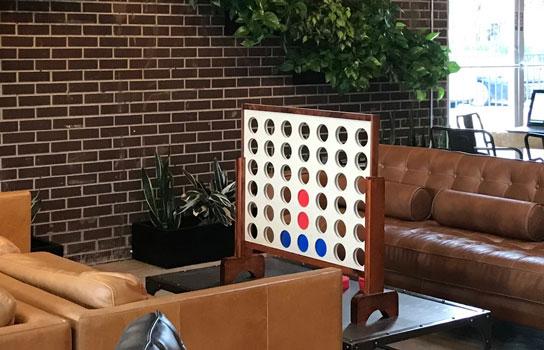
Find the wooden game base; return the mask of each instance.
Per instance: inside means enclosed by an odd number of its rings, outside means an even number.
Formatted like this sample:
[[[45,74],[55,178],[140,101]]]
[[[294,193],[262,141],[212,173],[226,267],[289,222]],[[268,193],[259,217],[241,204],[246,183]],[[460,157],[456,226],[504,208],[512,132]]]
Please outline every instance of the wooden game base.
[[[354,324],[366,324],[371,314],[375,311],[380,311],[383,317],[388,318],[398,316],[398,295],[396,291],[384,291],[383,293],[367,294],[360,292],[353,297],[351,301],[351,322]]]
[[[255,278],[263,278],[265,271],[265,262],[264,255],[260,254],[252,254],[252,255],[240,257],[230,257],[222,259],[220,269],[220,281],[221,285],[233,284],[239,274],[243,272],[248,272]]]

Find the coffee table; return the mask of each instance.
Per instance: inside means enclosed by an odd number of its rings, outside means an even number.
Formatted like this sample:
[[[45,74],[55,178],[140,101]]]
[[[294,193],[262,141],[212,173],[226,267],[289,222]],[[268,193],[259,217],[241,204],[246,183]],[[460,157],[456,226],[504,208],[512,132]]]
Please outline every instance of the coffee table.
[[[393,349],[385,345],[423,335],[467,325],[475,327],[481,335],[484,349],[489,349],[491,345],[491,319],[489,311],[424,295],[403,290],[397,290],[399,294],[399,317],[383,319],[377,312],[372,315],[366,325],[355,325],[350,323],[350,306],[351,298],[360,290],[357,281],[350,281],[350,288],[343,293],[343,350]],[[219,265],[207,268],[150,276],[146,278],[146,288],[149,294],[155,294],[160,288],[174,293],[181,293],[219,286]],[[269,277],[311,270],[310,266],[302,265],[274,257],[266,257],[266,265],[265,276]],[[241,274],[236,282],[243,282],[251,279],[250,274]]]

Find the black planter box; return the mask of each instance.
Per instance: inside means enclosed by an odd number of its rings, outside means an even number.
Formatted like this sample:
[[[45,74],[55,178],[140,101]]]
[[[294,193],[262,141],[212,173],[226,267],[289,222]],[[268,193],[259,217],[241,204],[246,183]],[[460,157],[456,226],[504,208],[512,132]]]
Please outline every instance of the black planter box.
[[[132,224],[132,255],[134,259],[147,263],[165,268],[171,268],[218,260],[233,255],[234,251],[234,226],[225,227],[224,225],[218,224],[195,226],[183,228],[178,231],[166,231],[155,228],[151,223],[144,222]]]
[[[33,237],[31,239],[31,252],[47,252],[63,257],[63,246],[60,244]]]

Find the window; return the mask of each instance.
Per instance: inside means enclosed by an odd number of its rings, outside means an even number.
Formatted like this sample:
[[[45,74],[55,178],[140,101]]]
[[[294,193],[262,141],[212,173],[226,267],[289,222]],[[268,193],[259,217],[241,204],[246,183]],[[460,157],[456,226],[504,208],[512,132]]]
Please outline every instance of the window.
[[[526,123],[532,89],[544,89],[544,41],[541,37],[539,27],[544,11],[544,0],[503,0],[499,2],[495,0],[449,0],[449,42],[452,59],[459,63],[461,70],[449,77],[449,124],[455,127],[457,115],[475,112],[479,113],[486,128],[492,130],[503,130]]]

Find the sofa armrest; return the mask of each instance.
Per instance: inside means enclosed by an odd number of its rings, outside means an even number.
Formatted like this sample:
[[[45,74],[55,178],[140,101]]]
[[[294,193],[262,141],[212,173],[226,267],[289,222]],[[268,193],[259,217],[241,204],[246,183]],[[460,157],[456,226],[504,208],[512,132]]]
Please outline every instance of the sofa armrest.
[[[0,192],[0,235],[5,237],[18,246],[22,253],[30,251],[30,239],[31,235],[30,231],[31,227],[31,196],[29,191],[16,191],[12,192]]]
[[[71,334],[68,322],[58,317],[53,316],[45,312],[18,301],[15,321],[15,325],[0,327],[0,349],[17,349],[40,350],[71,350]]]
[[[113,349],[124,329],[130,322],[146,313],[159,310],[165,314],[176,327],[188,349],[195,350],[208,350],[220,348],[224,350],[255,349],[284,350],[311,349],[322,350],[341,349],[342,339],[342,287],[340,270],[331,268],[257,280],[249,282],[170,296],[156,298],[115,307],[89,311],[82,315],[75,331],[77,335],[76,349]],[[96,334],[103,334],[98,340]]]

